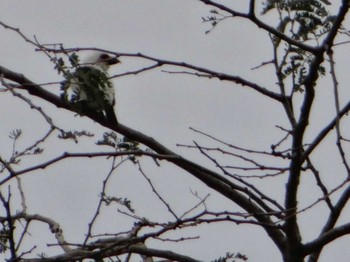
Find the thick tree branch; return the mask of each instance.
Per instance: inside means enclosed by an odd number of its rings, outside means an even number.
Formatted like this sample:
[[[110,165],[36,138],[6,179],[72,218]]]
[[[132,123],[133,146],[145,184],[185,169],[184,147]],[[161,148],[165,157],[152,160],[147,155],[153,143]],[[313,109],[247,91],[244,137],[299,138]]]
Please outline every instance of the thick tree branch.
[[[290,253],[295,253],[293,255],[302,257],[302,253],[301,236],[300,236],[296,213],[297,209],[297,198],[301,172],[303,163],[305,159],[303,155],[304,154],[303,143],[303,139],[307,125],[308,125],[310,113],[314,99],[315,91],[314,87],[319,75],[318,71],[321,64],[324,60],[325,53],[332,45],[343,20],[348,10],[349,6],[348,1],[343,1],[343,4],[340,9],[336,20],[332,28],[325,39],[318,52],[314,53],[314,57],[310,65],[309,72],[304,82],[305,94],[301,109],[300,116],[293,132],[292,153],[292,157],[290,167],[290,173],[286,188],[285,208],[291,212],[291,216],[286,221],[285,228],[287,237],[288,247],[290,249]]]
[[[58,107],[68,109],[66,110],[74,111],[74,107],[69,103],[65,101],[60,99],[59,97],[54,94],[47,91],[39,85],[38,85],[31,81],[22,74],[17,73],[10,70],[0,65],[0,73],[4,78],[15,82],[21,85],[20,88],[26,90],[30,94],[41,98],[48,102],[52,103]],[[79,110],[75,110],[76,113]]]
[[[336,14],[336,19],[331,29],[328,33],[326,38],[324,40],[321,47],[322,52],[323,52],[331,48],[332,48],[335,39],[338,34],[339,29],[340,29],[345,18],[349,10],[349,1],[347,0],[342,0],[342,3],[340,7],[337,16]]]
[[[16,245],[14,233],[15,233],[15,228],[14,221],[12,218],[12,212],[10,203],[11,197],[11,193],[9,190],[7,199],[6,200],[1,191],[0,194],[0,201],[1,201],[6,213],[6,217],[5,217],[1,220],[7,222],[7,227],[9,228],[5,228],[2,230],[5,237],[6,238],[7,238],[9,242],[9,247],[11,255],[11,260],[12,258],[15,262],[17,260]]]
[[[149,62],[149,66],[111,77],[119,77],[169,66],[185,71],[169,73],[189,74],[209,79],[213,78],[244,86],[281,103],[285,108],[293,130],[289,132],[286,138],[292,137],[292,146],[288,148],[289,172],[285,195],[284,207],[277,206],[283,213],[282,219],[286,218],[282,229],[274,220],[274,210],[270,207],[274,202],[252,185],[242,179],[234,180],[216,160],[203,152],[204,148],[197,145],[201,152],[221,168],[227,176],[222,175],[187,159],[167,148],[151,137],[121,124],[112,124],[99,115],[87,111],[86,116],[103,126],[141,143],[154,150],[157,154],[137,151],[92,154],[65,154],[41,164],[17,172],[5,161],[0,158],[0,163],[10,176],[0,181],[0,185],[19,175],[46,167],[63,159],[69,157],[119,156],[125,154],[145,155],[170,162],[198,179],[206,185],[246,211],[249,217],[253,217],[250,223],[259,225],[264,229],[280,250],[286,261],[302,261],[306,255],[310,255],[310,261],[317,261],[324,246],[338,238],[350,233],[350,223],[335,227],[343,210],[350,198],[349,177],[341,186],[348,186],[343,192],[336,205],[332,206],[327,188],[322,182],[317,170],[308,158],[334,127],[337,127],[339,143],[341,138],[340,129],[338,125],[343,116],[350,110],[350,101],[341,111],[338,100],[336,117],[321,131],[309,146],[305,146],[304,137],[310,118],[310,113],[313,106],[316,85],[325,53],[331,51],[336,37],[349,9],[349,0],[342,0],[342,4],[331,28],[327,27],[322,36],[324,41],[320,45],[310,46],[312,41],[299,41],[299,37],[293,38],[293,30],[288,33],[268,25],[258,18],[255,12],[255,0],[249,0],[247,13],[238,12],[213,0],[196,0],[229,14],[224,17],[242,18],[254,24],[266,32],[275,40],[286,43],[292,48],[307,54],[304,61],[309,67],[305,70],[306,78],[302,77],[300,84],[305,92],[301,94],[301,107],[298,120],[294,114],[293,102],[295,89],[291,88],[290,96],[286,95],[282,74],[288,53],[279,65],[275,56],[276,73],[280,75],[280,93],[271,91],[263,86],[234,75],[219,72],[187,63],[170,61],[138,53],[119,53],[109,52],[121,57],[129,57],[140,58]],[[146,239],[156,237],[178,226],[183,221],[173,212],[176,221],[173,227],[163,228],[155,233],[144,234],[138,237],[137,233],[128,237],[113,238],[114,242],[96,241],[90,245],[86,242],[90,236],[93,223],[98,214],[102,201],[101,200],[94,217],[83,245],[73,249],[68,248],[63,250],[70,252],[52,258],[29,261],[67,261],[88,258],[99,260],[111,256],[136,253],[148,257],[160,257],[178,261],[195,261],[197,260],[167,251],[149,249],[143,244]],[[329,208],[329,217],[318,238],[303,245],[296,214],[305,211],[298,208],[298,194],[300,178],[304,169],[305,161],[309,164],[307,168],[313,172],[325,198],[318,201],[327,201]],[[70,103],[49,92],[39,85],[31,81],[23,75],[19,74],[0,66],[0,77],[20,84],[12,90],[26,90],[29,94],[40,98],[60,108],[79,113],[80,109],[75,107],[74,103]],[[101,50],[96,48],[48,49],[38,43],[29,39],[17,29],[0,22],[3,27],[8,28],[16,32],[24,39],[29,42],[50,57],[52,53],[65,53],[83,50]],[[0,219],[11,224],[16,217],[10,213],[9,199],[7,203],[0,193],[1,199],[7,212],[7,217],[0,217]],[[241,156],[243,160],[261,168],[266,168],[252,159]],[[16,252],[13,236],[10,245],[12,257],[18,259]],[[340,144],[339,150],[348,172],[350,170],[344,156],[345,152]],[[23,213],[23,218],[28,220],[41,218],[28,216]],[[214,220],[198,220],[194,224],[200,221],[209,223]],[[292,75],[292,86],[296,86]],[[315,34],[317,41],[322,38]],[[19,92],[16,96],[24,98]],[[53,126],[51,120],[47,118],[48,122]],[[59,244],[66,244],[63,239]],[[279,51],[276,45],[275,54]]]
[[[285,207],[289,214],[288,219],[286,219],[285,228],[286,235],[288,236],[288,245],[291,250],[290,252],[296,254],[296,256],[301,256],[300,252],[301,244],[301,238],[298,225],[296,213],[297,209],[297,198],[303,161],[303,139],[308,123],[315,92],[314,88],[315,82],[318,77],[318,69],[323,60],[323,55],[315,56],[310,66],[310,71],[305,80],[304,87],[305,85],[305,93],[304,100],[302,105],[299,119],[295,128],[293,131],[292,152],[292,157],[290,165],[290,172],[288,181],[286,186],[285,201]]]
[[[323,248],[326,245],[334,240],[339,238],[345,235],[350,234],[350,223],[348,223],[341,226],[335,228],[324,233],[316,239],[314,241],[307,243],[304,245],[304,249],[305,255],[311,254],[312,252],[316,252]]]
[[[319,237],[313,241],[308,244],[304,245],[305,251],[309,254],[311,254],[308,261],[311,262],[316,262],[318,259],[324,246],[330,242],[324,241],[320,241],[319,243],[319,239],[325,235],[328,232],[333,229],[339,218],[345,206],[348,202],[350,198],[350,186],[348,186],[344,192],[343,192],[336,205],[332,209],[327,221],[323,228]]]
[[[168,149],[151,137],[145,135],[138,131],[134,130],[119,123],[116,127],[99,116],[86,114],[88,117],[102,125],[124,135],[130,139],[137,141],[147,146],[159,154],[170,156],[168,160],[197,178],[207,185],[209,187],[220,193],[238,205],[246,211],[251,214],[262,224],[274,224],[271,220],[269,216],[265,214],[264,210],[255,203],[250,200],[250,198],[234,189],[238,186],[227,179],[214,172],[180,156]],[[77,112],[71,104],[61,100],[59,97],[47,91],[20,74],[15,73],[5,68],[0,66],[0,73],[5,78],[21,84],[21,87],[26,90],[31,94],[49,102],[57,106],[68,110]],[[278,229],[275,228],[263,227],[280,250],[284,248],[284,234]]]
[[[39,221],[48,224],[50,229],[51,233],[55,234],[55,237],[58,243],[62,249],[66,252],[70,251],[70,247],[66,245],[66,241],[65,241],[61,227],[57,222],[50,218],[37,214],[27,214],[22,212],[11,216],[10,219],[13,221],[23,219],[29,222],[32,221]],[[7,217],[1,217],[0,215],[0,222],[2,222],[7,219],[5,218]]]
[[[93,252],[81,249],[74,250],[69,253],[49,258],[42,258],[34,259],[36,258],[26,259],[21,260],[24,262],[68,262],[78,260],[83,258],[87,258],[100,259],[119,255],[124,254],[132,253],[141,255],[147,257],[156,257],[169,259],[170,261],[187,262],[199,262],[199,260],[194,259],[188,256],[182,255],[171,251],[154,249],[148,248],[140,244],[132,245],[126,247],[112,249],[109,251],[102,254],[99,252]],[[143,260],[144,262],[147,260]]]
[[[324,57],[324,53],[332,48],[335,38],[341,25],[344,20],[347,13],[349,9],[349,1],[347,0],[343,0],[336,19],[331,30],[329,32],[322,45],[323,55]],[[337,115],[332,122],[329,123],[319,134],[304,153],[303,158],[303,162],[317,146],[335,126],[342,116],[344,116],[350,109],[350,101],[343,109],[339,111]]]

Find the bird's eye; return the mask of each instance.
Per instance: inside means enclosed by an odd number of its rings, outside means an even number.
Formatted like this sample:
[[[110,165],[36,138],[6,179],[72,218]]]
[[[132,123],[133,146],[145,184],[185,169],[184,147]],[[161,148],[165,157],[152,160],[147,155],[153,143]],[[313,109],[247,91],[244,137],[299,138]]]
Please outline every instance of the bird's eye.
[[[100,57],[101,59],[105,60],[110,58],[108,54],[101,54]]]

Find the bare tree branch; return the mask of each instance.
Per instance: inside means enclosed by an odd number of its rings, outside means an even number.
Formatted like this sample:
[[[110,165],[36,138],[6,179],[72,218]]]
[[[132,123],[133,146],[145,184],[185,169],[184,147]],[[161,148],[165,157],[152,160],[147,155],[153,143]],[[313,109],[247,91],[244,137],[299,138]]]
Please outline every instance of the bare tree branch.
[[[140,150],[129,150],[131,151],[113,152],[104,152],[82,153],[72,153],[66,152],[57,157],[40,164],[31,166],[31,167],[22,170],[16,171],[9,167],[9,165],[7,164],[10,175],[0,181],[0,185],[4,184],[14,177],[15,177],[40,169],[44,169],[53,164],[59,162],[64,159],[69,158],[83,158],[106,157],[113,157],[131,155],[141,156],[142,155],[149,156],[153,158],[164,159],[178,157],[170,154],[169,156],[165,155],[156,154]]]
[[[350,233],[350,223],[348,223],[341,226],[336,227],[326,232],[321,235],[316,239],[315,240],[308,243],[304,244],[304,249],[307,254],[321,250],[325,245],[340,237]]]
[[[217,15],[218,19],[213,18],[213,28],[219,22],[227,18],[242,18],[260,28],[270,36],[273,47],[273,57],[271,61],[274,65],[279,91],[274,92],[264,86],[238,76],[224,73],[189,63],[167,60],[139,53],[122,53],[103,50],[119,57],[136,58],[146,61],[148,65],[141,68],[112,76],[114,78],[138,74],[148,71],[158,69],[171,74],[188,74],[203,78],[229,82],[235,85],[241,85],[277,102],[284,108],[289,121],[289,127],[276,126],[284,132],[285,136],[270,147],[272,151],[247,149],[230,144],[198,130],[192,130],[230,148],[226,149],[202,146],[195,142],[195,146],[184,146],[188,148],[196,148],[219,169],[219,173],[181,156],[163,145],[153,138],[120,123],[112,124],[98,114],[87,112],[85,116],[105,127],[121,134],[130,139],[141,143],[156,152],[137,150],[91,153],[66,153],[40,164],[34,165],[18,171],[13,167],[14,161],[43,141],[56,129],[61,131],[44,111],[19,91],[23,90],[57,107],[79,114],[80,110],[75,104],[62,100],[25,76],[0,66],[1,82],[10,93],[26,102],[30,107],[40,112],[51,128],[47,135],[20,153],[15,155],[15,141],[13,145],[13,152],[10,162],[0,158],[1,171],[7,174],[0,182],[0,186],[24,174],[48,167],[67,158],[113,157],[113,165],[103,184],[101,198],[91,221],[83,244],[68,243],[64,240],[61,228],[54,220],[38,215],[29,215],[25,212],[14,214],[10,207],[10,193],[7,199],[0,193],[0,199],[5,209],[6,216],[0,217],[0,221],[8,225],[10,232],[8,236],[11,259],[18,260],[30,253],[33,249],[18,256],[17,249],[26,234],[30,220],[38,220],[50,225],[51,231],[55,233],[58,245],[64,250],[63,254],[48,258],[28,259],[23,261],[62,261],[81,260],[88,258],[98,261],[108,257],[122,255],[129,261],[133,254],[140,254],[144,262],[153,261],[153,256],[179,261],[197,261],[192,258],[168,251],[147,248],[145,241],[149,239],[158,240],[166,233],[176,229],[197,226],[203,223],[227,222],[252,224],[262,227],[278,248],[286,262],[299,262],[309,255],[309,261],[317,261],[324,246],[341,237],[350,233],[350,224],[336,225],[350,197],[349,177],[350,169],[345,153],[348,140],[343,139],[339,123],[350,110],[350,101],[341,109],[339,101],[338,84],[335,72],[333,53],[334,41],[340,31],[344,32],[343,23],[349,9],[349,0],[342,0],[338,13],[333,17],[321,8],[326,13],[323,17],[331,22],[326,25],[319,20],[321,32],[309,30],[305,35],[295,33],[304,26],[297,20],[298,16],[283,16],[286,12],[293,13],[295,6],[280,6],[276,8],[280,24],[276,27],[270,26],[257,17],[255,0],[247,1],[248,9],[247,13],[239,12],[212,0],[197,0],[216,9],[210,12]],[[115,168],[115,158],[131,154],[134,159],[140,156],[147,156],[172,163],[196,178],[211,189],[238,206],[240,211],[210,212],[206,205],[203,212],[187,217],[192,212],[199,206],[205,203],[205,198],[181,216],[177,215],[144,172],[138,160],[134,160],[154,192],[173,217],[174,221],[167,223],[152,222],[132,212],[124,213],[137,221],[133,229],[124,234],[116,233],[110,238],[100,238],[96,241],[88,242],[92,237],[92,229],[102,207],[107,182]],[[336,116],[314,137],[311,143],[305,142],[305,134],[309,124],[320,74],[324,73],[323,63],[327,53],[329,57],[335,95]],[[331,190],[310,158],[312,154],[324,139],[335,127],[336,131],[338,151],[348,176],[341,184]],[[232,174],[237,171],[241,173],[249,171],[251,175],[258,170],[268,170],[266,175],[288,174],[283,206],[244,177]],[[298,215],[323,202],[328,205],[329,215],[320,235],[312,241],[304,244],[299,229]],[[57,57],[84,50],[101,50],[97,48],[63,48],[63,45],[42,45],[36,38],[30,39],[18,29],[1,22],[0,26],[14,31],[23,39],[54,61]],[[314,187],[322,192],[322,196],[311,204],[303,208],[298,202],[301,178],[307,171],[311,171],[317,183]],[[16,220],[23,220],[27,222],[16,248],[14,230]],[[235,159],[233,164],[225,165],[212,154],[213,152],[231,156]],[[279,161],[279,165],[272,165],[256,159],[256,157],[267,156]],[[19,181],[19,191],[22,196],[22,210],[27,210],[23,191]],[[302,60],[304,66],[298,71],[295,64],[296,60]],[[326,0],[319,0],[308,5],[328,4]],[[334,192],[342,192],[338,200],[333,199]],[[299,112],[295,105],[300,102],[301,106]],[[310,12],[304,18],[312,19]],[[244,164],[234,163],[237,159]],[[300,92],[300,96],[294,95]]]
[[[250,6],[249,13],[247,14],[235,11],[226,6],[222,4],[220,4],[211,0],[197,0],[207,5],[209,5],[220,9],[230,14],[234,17],[239,17],[244,18],[249,20],[259,27],[263,29],[273,35],[281,39],[290,44],[300,48],[309,52],[315,54],[319,52],[319,49],[311,46],[306,45],[289,37],[272,27],[266,24],[260,20],[255,16],[254,9],[254,0],[250,1]]]
[[[159,154],[165,155],[169,156],[168,160],[194,176],[211,188],[219,192],[226,197],[240,206],[248,212],[253,214],[258,221],[263,224],[273,224],[268,216],[263,215],[263,210],[257,205],[249,200],[242,194],[235,190],[234,189],[238,187],[227,179],[222,177],[218,174],[180,156],[168,149],[152,138],[125,126],[120,123],[116,126],[112,125],[103,118],[98,116],[87,113],[86,116],[106,127],[124,135],[130,139],[137,141],[149,147]],[[22,88],[26,90],[31,94],[38,97],[59,107],[76,112],[78,112],[72,104],[61,100],[55,95],[47,91],[34,83],[22,75],[18,74],[0,66],[0,74],[2,73],[5,79],[9,79],[22,85]],[[264,228],[279,248],[284,249],[284,234],[278,230],[271,228]]]

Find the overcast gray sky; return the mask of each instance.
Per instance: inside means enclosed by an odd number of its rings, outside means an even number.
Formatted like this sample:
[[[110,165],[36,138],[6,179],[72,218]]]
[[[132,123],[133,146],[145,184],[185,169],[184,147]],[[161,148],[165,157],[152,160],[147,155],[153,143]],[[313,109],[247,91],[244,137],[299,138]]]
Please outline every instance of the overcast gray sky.
[[[275,80],[271,78],[272,67],[251,71],[251,68],[271,59],[272,53],[267,35],[243,20],[228,19],[209,34],[204,33],[211,27],[200,18],[209,15],[210,8],[194,0],[141,0],[115,1],[71,0],[51,1],[42,0],[22,1],[1,0],[0,21],[18,28],[31,39],[35,35],[41,44],[63,43],[65,47],[96,47],[118,52],[139,52],[161,58],[187,62],[203,67],[241,76],[273,89]],[[194,76],[162,73],[158,70],[137,75],[114,79],[117,95],[117,114],[120,122],[156,138],[160,142],[194,160],[203,161],[203,157],[198,153],[176,147],[176,143],[190,143],[194,140],[210,145],[208,140],[191,132],[188,127],[194,127],[236,145],[257,149],[268,149],[268,146],[284,135],[275,125],[288,125],[280,105],[244,87],[212,80],[199,79]],[[66,160],[63,165],[55,165],[46,170],[25,177],[28,207],[31,212],[45,212],[61,224],[68,242],[80,241],[94,212],[102,185],[102,180],[108,172],[107,160],[89,160],[88,168],[83,160]],[[174,250],[208,261],[228,251],[245,253],[251,261],[281,261],[280,255],[264,231],[255,226],[224,224],[211,227],[202,227],[203,239],[175,245]],[[13,32],[0,27],[0,64],[17,72],[22,73],[35,82],[43,83],[62,80],[47,57],[39,52]],[[0,131],[1,155],[11,154],[11,144],[7,135],[12,129],[21,128],[24,134],[18,146],[24,148],[30,140],[39,138],[46,131],[37,129],[45,126],[42,118],[25,104],[12,98],[9,94],[1,94]],[[145,159],[143,164],[148,175],[152,177],[159,189],[178,210],[186,210],[195,204],[197,200],[189,190],[197,191],[203,198],[208,192],[207,188],[194,179],[186,177],[184,172],[162,162],[162,168],[156,168],[153,161]],[[133,200],[139,213],[153,217],[166,216],[167,212],[161,204],[152,206],[150,213],[149,203],[157,201],[148,186],[130,162],[120,170],[111,184],[111,191],[118,196],[124,196]],[[83,118],[75,117],[69,112],[60,112],[52,106],[33,98],[53,117],[56,123],[72,129],[80,130],[84,128],[100,134],[105,130]],[[41,159],[28,158],[23,160],[22,166],[28,166],[34,161],[41,162],[69,149],[77,152],[96,149],[93,142],[86,139],[77,145],[71,142],[52,140]],[[303,238],[307,240],[316,237],[324,221],[320,216],[324,207],[316,206],[314,212],[301,217]],[[332,92],[325,90],[313,112],[317,121],[310,126],[311,133],[329,120],[334,112],[321,108],[332,108],[332,103],[326,99]],[[337,242],[331,250],[326,249],[320,261],[341,261],[350,256],[348,236]],[[283,179],[278,180],[266,179],[258,185],[273,197],[280,197],[284,189]],[[121,216],[114,220],[115,210],[106,210],[102,221],[108,221],[108,226],[126,230],[131,226],[130,220]],[[141,59],[123,58],[121,64],[111,69],[111,75],[139,68]],[[213,193],[207,204],[214,209],[237,207]],[[309,204],[319,197],[319,192],[309,192],[307,187],[302,187],[301,195],[312,198],[303,204]],[[246,10],[247,1],[219,1],[241,10]],[[349,50],[344,46],[345,57],[338,57],[339,68],[348,61]],[[328,162],[321,165],[325,172],[329,171],[329,163],[337,163],[338,159],[327,156]],[[42,238],[48,238],[51,244],[55,241],[44,226]],[[49,89],[59,95],[59,85],[49,85]],[[156,246],[168,247],[162,242],[152,243]],[[313,183],[312,179],[305,178],[306,185]],[[36,238],[40,234],[36,230],[31,237]],[[103,229],[104,223],[97,225]]]

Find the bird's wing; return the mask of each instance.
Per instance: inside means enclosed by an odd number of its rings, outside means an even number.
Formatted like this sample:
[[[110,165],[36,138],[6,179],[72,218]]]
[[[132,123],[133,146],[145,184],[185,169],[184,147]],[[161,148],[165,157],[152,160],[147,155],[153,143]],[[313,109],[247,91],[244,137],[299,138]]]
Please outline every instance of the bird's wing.
[[[85,66],[77,68],[75,72],[68,76],[64,84],[64,94],[65,100],[72,102],[86,101],[88,105],[91,104],[91,107],[99,111],[104,110],[106,105],[114,105],[115,101],[115,94],[112,82],[108,78],[108,74],[104,71],[96,67],[92,66]]]

